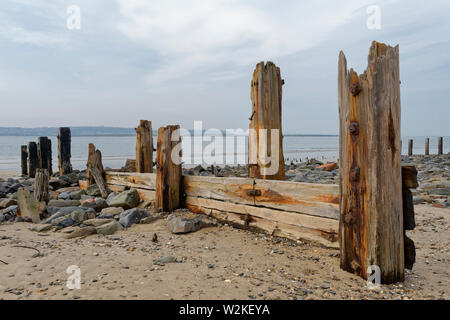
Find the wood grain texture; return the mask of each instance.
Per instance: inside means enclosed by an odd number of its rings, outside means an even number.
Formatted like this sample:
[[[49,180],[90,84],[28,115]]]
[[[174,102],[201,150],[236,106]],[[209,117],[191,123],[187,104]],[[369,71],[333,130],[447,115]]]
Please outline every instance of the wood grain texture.
[[[157,170],[156,177],[156,184],[155,207],[158,212],[171,212],[181,207],[181,185],[182,181],[181,156],[181,138],[178,125],[171,125],[173,126],[161,127],[158,131],[157,145],[156,166]]]
[[[37,169],[34,186],[34,198],[35,198],[37,202],[39,202],[43,201],[48,202],[50,197],[49,196],[49,175],[48,170],[44,169]]]
[[[132,173],[112,172],[108,171],[105,173],[106,179],[106,183],[109,185],[113,185],[133,188],[140,189],[151,190],[156,191],[156,173],[140,173],[138,174]]]
[[[340,124],[339,152],[340,170],[340,228],[341,268],[367,278],[367,266],[378,265],[381,270],[381,281],[386,284],[404,280],[404,256],[400,133],[400,120],[401,116],[400,103],[399,54],[398,46],[392,47],[373,41],[368,58],[369,66],[363,74],[359,75],[352,69],[348,70],[345,55],[340,52],[338,72],[338,93]]]
[[[86,174],[87,176],[87,182],[88,186],[95,183],[95,180],[91,172],[91,168],[94,167],[98,169],[104,180],[105,178],[105,174],[102,162],[102,156],[101,151],[96,149],[94,144],[90,143],[92,144],[89,144],[88,157]]]
[[[251,84],[251,90],[252,112],[250,119],[248,146],[249,178],[255,178],[277,180],[285,180],[282,126],[282,89],[283,81],[281,77],[280,69],[272,62],[265,64],[262,62],[256,66]],[[278,137],[272,135],[271,129],[278,130]],[[272,170],[271,167],[276,167],[276,170]]]
[[[136,129],[136,172],[143,173],[153,173],[153,152],[154,150],[153,143],[152,122],[145,120],[141,120],[139,125]]]
[[[102,174],[97,167],[91,166],[90,169],[90,173],[99,189],[101,194],[102,198],[106,199],[109,193],[109,191],[105,181],[102,175]]]
[[[58,129],[58,134],[57,138],[58,142],[58,164],[59,174],[62,175],[68,174],[72,172],[71,157],[71,131],[69,127],[63,127]]]

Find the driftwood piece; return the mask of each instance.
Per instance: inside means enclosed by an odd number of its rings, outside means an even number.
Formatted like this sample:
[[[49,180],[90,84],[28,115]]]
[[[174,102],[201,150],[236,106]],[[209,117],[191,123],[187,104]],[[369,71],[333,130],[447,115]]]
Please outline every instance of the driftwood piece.
[[[91,168],[93,167],[98,169],[100,173],[104,180],[105,178],[105,174],[102,162],[102,156],[101,151],[96,149],[93,143],[89,144],[88,158],[86,174],[87,176],[87,186],[88,186],[95,183],[95,180],[91,172]]]
[[[180,208],[181,202],[181,180],[182,176],[181,161],[181,139],[178,125],[162,127],[158,130],[156,165],[157,170],[156,181],[156,191],[155,208],[160,212],[170,212]]]
[[[39,202],[43,201],[48,202],[49,200],[49,174],[47,169],[37,169],[35,181],[34,186],[34,195],[35,199]]]
[[[70,128],[64,127],[58,129],[58,138],[57,136],[58,144],[58,164],[59,174],[62,175],[68,174],[72,172],[71,157],[71,132]]]
[[[283,81],[281,78],[280,70],[272,61],[265,64],[262,62],[256,66],[251,84],[252,114],[250,120],[248,146],[249,177],[254,178],[276,180],[285,180],[284,158],[283,151],[282,118],[282,91]]]
[[[90,173],[93,178],[95,182],[99,188],[102,198],[107,198],[108,194],[109,194],[107,184],[106,186],[105,180],[102,175],[98,168],[96,167],[91,166],[90,169]]]
[[[375,264],[381,269],[381,283],[393,283],[404,280],[404,255],[403,222],[400,133],[401,111],[400,102],[399,53],[398,46],[392,47],[373,41],[369,54],[368,61],[369,66],[363,74],[359,75],[352,69],[348,71],[345,55],[340,52],[338,75],[338,93],[340,124],[339,152],[340,170],[340,222],[339,233],[341,253],[341,268],[367,279],[367,268]]]
[[[30,178],[34,178],[36,173],[36,169],[38,168],[39,164],[38,165],[37,145],[35,142],[29,142],[28,145],[28,175]]]
[[[21,174],[24,175],[28,175],[28,154],[27,147],[26,145],[22,145],[21,148]]]
[[[153,173],[153,143],[152,122],[145,120],[141,120],[139,125],[136,129],[136,172],[141,173]]]

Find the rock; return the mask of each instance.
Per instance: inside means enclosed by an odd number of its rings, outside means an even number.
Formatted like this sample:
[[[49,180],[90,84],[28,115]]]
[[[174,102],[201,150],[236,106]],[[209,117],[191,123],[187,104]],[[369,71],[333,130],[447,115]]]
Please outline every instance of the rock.
[[[80,205],[80,201],[78,200],[50,200],[48,204],[48,206],[57,207],[71,207],[78,206]]]
[[[63,192],[58,195],[58,199],[63,200],[70,200],[70,193],[66,192]]]
[[[128,190],[121,193],[113,197],[109,200],[108,201],[108,205],[111,207],[121,207],[125,209],[125,210],[134,208],[138,206],[140,201],[140,199],[139,195],[137,191],[133,189],[134,190]]]
[[[114,197],[115,196],[116,196],[115,192],[111,192],[108,196],[106,200],[108,201]]]
[[[71,239],[79,237],[85,237],[96,233],[97,231],[95,227],[93,227],[87,226],[89,227],[80,228],[65,236],[66,239]]]
[[[124,227],[128,228],[129,227],[133,224],[139,223],[141,219],[148,217],[150,215],[147,211],[142,209],[135,208],[122,212],[120,215],[119,223]]]
[[[106,201],[104,199],[100,198],[96,198],[94,199],[90,199],[82,201],[81,205],[82,207],[91,208],[98,212],[103,211],[101,210],[105,208],[108,206]]]
[[[124,211],[124,209],[120,207],[107,207],[109,208],[104,208],[101,212],[101,214],[108,215],[112,215],[112,216],[123,213]]]
[[[73,220],[77,223],[81,223],[89,219],[94,219],[96,214],[91,211],[85,211],[81,209],[80,209],[72,212],[70,215],[72,219]]]
[[[105,214],[101,213],[100,215],[95,218],[98,219],[114,219],[115,215],[109,214]]]
[[[176,258],[172,256],[168,256],[163,258],[162,258],[158,260],[153,264],[158,265],[163,265],[169,263],[173,263],[177,262]]]
[[[204,216],[198,216],[192,219],[188,219],[172,214],[167,217],[169,231],[175,234],[180,234],[194,232],[199,230],[204,227],[208,226],[212,226],[215,224],[203,222]]]
[[[85,190],[81,190],[77,191],[74,191],[70,193],[70,198],[73,200],[81,200],[82,195],[85,195],[86,194]]]
[[[38,224],[28,229],[31,231],[40,232],[42,232],[49,231],[53,226],[49,224]]]
[[[65,215],[60,217],[59,217],[51,221],[51,225],[63,228],[69,227],[75,225],[77,222],[73,219],[72,219],[71,215]]]
[[[338,164],[335,162],[330,162],[332,163],[328,163],[321,165],[317,166],[316,169],[322,169],[324,171],[331,171],[335,170],[339,168]]]
[[[123,226],[118,222],[114,220],[106,224],[96,227],[96,230],[98,234],[106,235],[110,235],[115,233],[117,231],[123,229]]]
[[[19,210],[20,214],[24,220],[30,220],[34,223],[40,223],[41,219],[40,220],[40,215],[45,209],[45,202],[37,202],[32,194],[27,190],[22,188],[18,190],[18,196]]]
[[[96,227],[109,223],[115,221],[114,219],[90,219],[83,222],[83,224],[87,226],[91,226]]]
[[[99,187],[95,184],[92,184],[87,188],[86,193],[87,195],[92,196],[98,197],[102,195],[101,194]]]
[[[429,194],[433,195],[437,195],[448,196],[450,195],[450,188],[437,188],[429,191]]]
[[[42,223],[46,224],[51,223],[56,219],[65,216],[70,215],[72,212],[82,210],[82,211],[91,212],[90,216],[94,215],[95,217],[95,212],[94,210],[90,208],[76,207],[65,207],[61,208],[58,208],[57,207],[58,211],[54,213],[48,218],[42,222]]]
[[[51,179],[49,182],[49,186],[52,187],[53,190],[56,190],[61,189],[66,187],[70,187],[71,184],[63,180],[57,179]]]
[[[78,180],[82,180],[79,176],[79,174],[75,172],[73,172],[68,174],[60,176],[59,179],[60,180],[65,182],[70,185],[72,185],[78,183]]]
[[[7,199],[3,199],[0,203],[0,209],[4,209],[14,205],[16,205],[18,204],[16,200],[8,198]]]

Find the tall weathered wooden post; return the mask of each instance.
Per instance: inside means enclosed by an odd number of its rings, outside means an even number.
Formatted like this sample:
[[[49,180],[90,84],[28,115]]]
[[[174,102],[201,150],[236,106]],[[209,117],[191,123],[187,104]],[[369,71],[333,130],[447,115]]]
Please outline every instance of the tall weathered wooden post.
[[[155,208],[160,212],[170,212],[180,208],[181,202],[181,182],[182,176],[181,159],[182,155],[181,144],[181,138],[178,125],[171,125],[173,126],[162,127],[158,129],[156,163],[156,185]]]
[[[368,67],[364,73],[359,75],[352,69],[348,71],[345,55],[340,52],[338,74],[338,91],[340,126],[339,150],[340,172],[340,223],[339,227],[341,258],[341,268],[350,272],[355,273],[367,279],[368,266],[376,266],[380,267],[382,283],[392,283],[404,280],[404,253],[400,132],[401,109],[400,103],[399,52],[398,46],[392,47],[373,41],[368,58]]]
[[[271,62],[261,62],[256,66],[251,84],[252,113],[250,119],[248,147],[249,178],[256,178],[276,180],[285,180],[282,126],[282,87],[284,82],[281,78],[280,68]]]
[[[443,137],[439,137],[438,142],[438,155],[442,155],[443,153]]]
[[[58,144],[58,167],[60,175],[64,175],[72,172],[71,157],[71,132],[70,128],[63,127],[58,129],[58,138],[57,136]]]
[[[89,145],[88,158],[86,174],[87,176],[87,185],[95,184],[96,182],[96,178],[94,177],[101,177],[104,181],[105,177],[104,168],[102,162],[102,155],[100,150],[97,150],[94,144],[90,143]],[[92,172],[92,168],[96,168],[99,172],[94,172],[94,175]],[[98,173],[97,175],[95,174]]]
[[[428,156],[429,156],[429,152],[430,148],[429,149],[430,144],[429,146],[430,139],[428,138],[426,138],[425,143],[425,155]]]
[[[408,143],[408,156],[413,156],[413,139],[410,139]]]
[[[43,169],[47,169],[50,176],[53,174],[52,167],[52,155],[51,140],[46,137],[39,137],[37,146],[38,164],[39,168]]]
[[[37,150],[37,144],[34,142],[29,142],[28,145],[28,176],[31,178],[35,178],[36,172],[37,167],[38,169],[39,164]]]
[[[141,173],[153,173],[153,153],[154,149],[153,145],[152,122],[145,120],[141,120],[139,125],[136,129],[136,172]]]
[[[28,156],[27,145],[22,145],[21,148],[21,174],[23,175],[27,175],[28,173],[28,166],[27,162],[28,160]]]

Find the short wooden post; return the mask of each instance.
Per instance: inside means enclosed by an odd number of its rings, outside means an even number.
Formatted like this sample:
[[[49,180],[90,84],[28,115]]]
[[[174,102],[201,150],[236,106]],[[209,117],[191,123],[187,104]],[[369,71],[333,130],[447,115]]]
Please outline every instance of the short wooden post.
[[[158,131],[156,162],[156,186],[155,209],[160,212],[170,212],[180,208],[181,202],[181,181],[182,177],[181,158],[181,139],[178,125],[172,125],[174,126],[161,127]]]
[[[49,173],[47,169],[37,169],[34,187],[34,196],[37,202],[45,201],[45,202],[49,201]]]
[[[414,241],[406,236],[406,230],[412,230],[416,227],[415,218],[413,198],[412,192],[410,190],[418,187],[417,170],[415,166],[408,165],[404,165],[402,168],[402,182],[403,204],[403,218],[404,234],[403,232],[404,240],[404,252],[405,268],[411,270],[415,262],[416,253]]]
[[[428,138],[426,138],[425,141],[425,155],[428,156],[429,156],[430,153],[429,152],[430,149],[429,146],[430,139]]]
[[[438,142],[438,155],[443,155],[443,137],[439,137]]]
[[[408,143],[408,156],[412,156],[413,154],[413,139],[410,139]]]
[[[141,120],[139,125],[136,129],[136,172],[141,173],[153,173],[153,153],[154,149],[153,145],[152,124],[150,121],[145,120]]]
[[[50,177],[53,173],[52,168],[52,157],[51,140],[46,137],[39,137],[38,140],[37,149],[39,168],[46,169],[48,170]]]
[[[70,128],[66,127],[58,128],[58,138],[57,136],[58,144],[58,164],[59,174],[62,175],[68,174],[72,172],[71,157],[71,132]]]
[[[31,178],[35,178],[36,173],[36,169],[37,169],[39,165],[38,163],[37,144],[34,142],[29,142],[28,145],[28,176]]]
[[[401,113],[400,100],[399,53],[398,46],[392,47],[373,41],[369,55],[369,66],[363,74],[359,75],[352,69],[348,71],[345,55],[340,52],[338,75],[338,93],[340,124],[339,152],[340,172],[340,217],[339,232],[341,268],[367,279],[369,266],[379,266],[381,273],[381,283],[393,283],[404,280],[404,249],[400,136]]]
[[[21,171],[22,175],[27,175],[28,173],[28,163],[27,165],[28,160],[28,156],[27,145],[22,145],[21,148]]]
[[[88,186],[96,183],[95,180],[94,176],[91,172],[91,167],[97,168],[102,178],[105,179],[105,175],[103,166],[102,161],[102,156],[101,151],[96,149],[93,143],[89,144],[88,158],[86,174],[87,176],[87,184]]]
[[[280,68],[270,61],[266,64],[263,61],[256,66],[251,84],[252,113],[250,118],[248,150],[249,178],[256,178],[278,180],[285,180],[285,174],[283,148],[282,121],[282,87],[284,82],[281,78]]]
[[[94,180],[96,184],[99,188],[101,195],[103,198],[107,198],[109,191],[106,183],[102,174],[97,167],[91,166],[90,169],[90,173]]]

